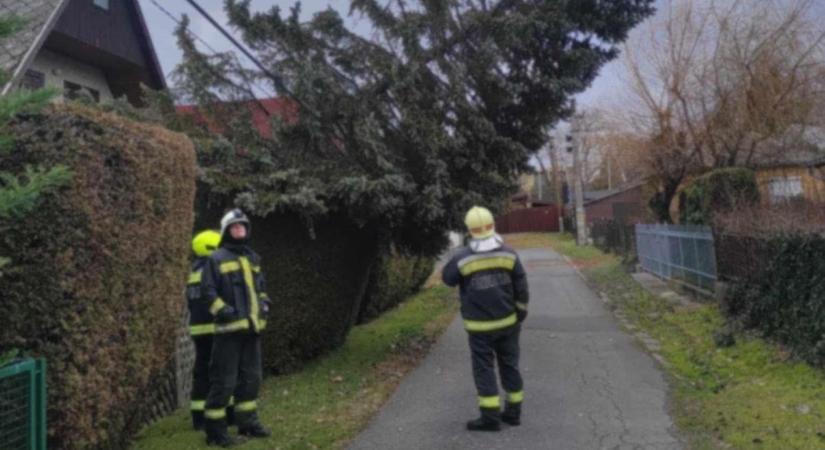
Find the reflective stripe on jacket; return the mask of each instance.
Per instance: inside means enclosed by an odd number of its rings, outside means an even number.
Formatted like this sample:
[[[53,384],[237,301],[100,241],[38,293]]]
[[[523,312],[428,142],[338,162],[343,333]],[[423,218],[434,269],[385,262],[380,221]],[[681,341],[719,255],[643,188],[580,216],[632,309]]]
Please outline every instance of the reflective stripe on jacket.
[[[508,247],[502,245],[492,250],[483,252],[474,252],[468,247],[461,247],[445,266],[442,273],[443,281],[449,286],[460,286],[461,311],[466,331],[471,333],[497,331],[518,324],[517,309],[526,311],[529,297],[526,275],[525,271],[516,252]]]
[[[215,333],[248,332],[259,333],[266,325],[266,318],[262,313],[262,303],[268,300],[265,281],[260,269],[260,257],[245,245],[221,247],[210,256],[202,272],[202,288],[204,292],[203,303],[212,318],[225,306],[230,305],[236,313],[226,321],[220,323],[214,322]]]

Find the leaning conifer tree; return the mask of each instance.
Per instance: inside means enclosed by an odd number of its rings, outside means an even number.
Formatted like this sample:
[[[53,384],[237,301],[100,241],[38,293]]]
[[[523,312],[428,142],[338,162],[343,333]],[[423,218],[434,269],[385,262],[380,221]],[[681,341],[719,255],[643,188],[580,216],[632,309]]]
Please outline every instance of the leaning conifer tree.
[[[185,57],[175,77],[181,93],[205,108],[243,158],[232,159],[201,158],[221,163],[205,167],[205,180],[215,190],[232,195],[239,204],[262,216],[278,211],[296,211],[310,219],[333,212],[344,214],[357,224],[378,224],[384,235],[402,249],[433,254],[440,250],[445,230],[460,226],[460,213],[473,203],[496,204],[511,195],[530,155],[544,144],[548,127],[572,113],[572,96],[586,89],[602,65],[617,55],[616,45],[625,39],[629,30],[652,12],[652,0],[580,1],[552,0],[442,0],[425,2],[353,0],[350,10],[370,25],[369,38],[350,30],[336,11],[329,9],[302,23],[298,4],[285,15],[277,6],[266,12],[252,13],[249,1],[226,0],[224,6],[231,23],[266,70],[250,69],[231,54],[206,55],[197,50],[184,22],[177,35]],[[266,85],[292,104],[291,113],[272,117],[275,132],[271,140],[251,131],[249,106],[255,85]]]

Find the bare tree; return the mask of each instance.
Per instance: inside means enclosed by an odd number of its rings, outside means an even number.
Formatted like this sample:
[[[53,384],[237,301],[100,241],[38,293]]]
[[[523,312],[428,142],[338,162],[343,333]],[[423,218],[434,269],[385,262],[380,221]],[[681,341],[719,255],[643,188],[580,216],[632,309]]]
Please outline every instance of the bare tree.
[[[684,178],[692,173],[714,168],[742,165],[749,166],[780,159],[799,148],[809,126],[814,125],[823,97],[823,45],[825,34],[811,18],[813,0],[777,0],[754,2],[742,0],[719,0],[706,2],[683,2],[666,5],[663,19],[645,24],[644,33],[626,44],[624,60],[629,73],[629,84],[635,101],[626,116],[626,124],[649,141],[650,147],[647,163],[660,182],[659,193],[651,204],[660,220],[669,220],[669,206]]]

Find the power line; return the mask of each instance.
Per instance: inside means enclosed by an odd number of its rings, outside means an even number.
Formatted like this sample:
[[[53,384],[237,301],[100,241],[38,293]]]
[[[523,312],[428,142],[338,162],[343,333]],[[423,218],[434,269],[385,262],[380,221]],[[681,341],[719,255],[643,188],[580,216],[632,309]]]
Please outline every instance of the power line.
[[[179,26],[182,26],[182,21],[161,5],[155,0],[150,0],[152,4],[168,17]],[[215,49],[205,40],[189,29],[184,30],[192,37],[200,42],[211,51],[215,54],[220,53]],[[267,108],[255,97],[253,92],[250,91],[255,102],[266,115],[271,117],[271,114]],[[252,81],[252,85],[265,94],[269,95],[268,91]],[[228,78],[221,76],[222,79],[234,85]]]
[[[275,74],[268,69],[238,41],[227,31],[206,11],[194,0],[187,0],[187,2],[201,14],[205,18],[219,31],[239,50],[257,66],[263,73],[269,77],[275,86],[276,90],[287,94],[296,102],[301,103],[290,91],[280,77]]]
[[[150,0],[152,4],[156,7],[178,25],[180,26],[183,23],[169,11],[161,5],[155,0]],[[219,53],[210,44],[195,33],[188,29],[185,31],[194,38],[200,42],[211,51],[214,53]]]

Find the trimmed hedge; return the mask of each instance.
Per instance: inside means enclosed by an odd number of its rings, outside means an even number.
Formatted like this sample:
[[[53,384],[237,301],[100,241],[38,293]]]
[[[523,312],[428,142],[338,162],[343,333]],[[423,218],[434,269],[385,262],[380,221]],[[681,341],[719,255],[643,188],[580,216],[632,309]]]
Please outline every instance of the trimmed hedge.
[[[393,308],[410,296],[416,293],[432,274],[435,262],[433,258],[410,256],[400,254],[394,251],[387,251],[380,255],[370,275],[369,281],[358,319],[358,324],[368,322],[378,317],[383,313]]]
[[[714,214],[731,210],[737,206],[752,205],[759,202],[760,196],[754,172],[744,168],[727,168],[712,171],[694,180],[682,193],[680,204],[680,223],[684,224],[705,225],[710,225]]]
[[[184,308],[182,292],[188,269],[188,244],[193,221],[192,207],[195,187],[195,157],[191,142],[183,135],[75,106],[50,107],[45,113],[21,117],[12,125],[16,147],[2,158],[2,169],[20,173],[25,167],[64,165],[72,171],[73,179],[66,187],[42,197],[40,206],[0,236],[0,254],[14,255],[15,268],[0,278],[3,321],[0,331],[0,348],[18,348],[29,355],[48,359],[49,448],[123,448],[150,414],[145,398],[153,397],[158,379],[174,354],[176,333]]]
[[[733,285],[725,303],[726,313],[738,319],[745,327],[759,330],[767,337],[774,339],[790,348],[797,356],[819,367],[825,367],[825,256],[825,237],[818,235],[796,235],[792,236],[779,236],[766,240],[747,239],[743,242],[752,248],[759,248],[746,253],[764,256],[760,260],[739,261],[739,265],[751,269],[745,277],[732,280]]]
[[[343,344],[349,331],[356,322],[371,270],[377,255],[378,243],[377,233],[369,226],[359,227],[344,217],[332,216],[325,220],[312,223],[311,227],[295,214],[274,214],[264,218],[252,216],[252,248],[261,255],[263,272],[266,278],[268,294],[274,303],[263,338],[263,364],[267,371],[276,374],[291,372],[301,367],[305,362],[336,348]],[[223,203],[214,199],[207,205],[207,195],[198,195],[202,201],[198,213],[198,226],[215,228],[224,209],[215,207]]]

